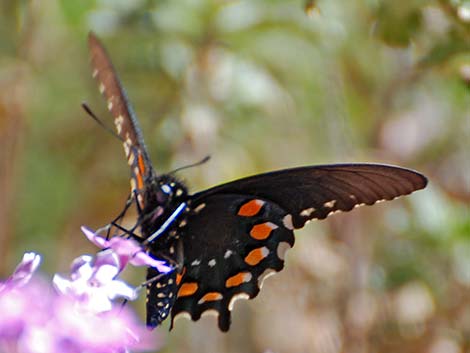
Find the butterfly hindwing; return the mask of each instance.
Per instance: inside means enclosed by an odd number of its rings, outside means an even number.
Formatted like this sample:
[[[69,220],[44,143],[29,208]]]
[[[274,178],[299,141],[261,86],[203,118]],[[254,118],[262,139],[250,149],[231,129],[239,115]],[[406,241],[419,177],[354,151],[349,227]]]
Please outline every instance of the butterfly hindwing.
[[[203,313],[215,313],[218,317],[219,328],[223,331],[228,331],[230,323],[230,312],[236,299],[241,298],[253,298],[258,294],[263,278],[267,275],[282,269],[284,264],[284,252],[295,244],[293,231],[285,226],[283,222],[287,214],[280,206],[268,200],[254,197],[250,195],[230,194],[216,194],[205,198],[201,203],[193,205],[193,214],[188,217],[187,223],[182,230],[182,237],[184,241],[184,266],[182,275],[177,278],[178,288],[177,298],[172,310],[172,321],[179,315],[185,315],[197,321]]]

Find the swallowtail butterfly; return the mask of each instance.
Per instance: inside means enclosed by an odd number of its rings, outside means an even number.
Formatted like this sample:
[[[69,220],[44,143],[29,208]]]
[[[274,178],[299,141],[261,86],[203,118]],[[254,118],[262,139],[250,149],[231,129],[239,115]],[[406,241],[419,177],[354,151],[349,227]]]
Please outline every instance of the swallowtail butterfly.
[[[294,230],[303,227],[308,220],[327,218],[329,214],[339,211],[349,211],[360,205],[371,205],[382,200],[390,200],[426,187],[427,180],[423,175],[411,170],[388,165],[372,164],[341,164],[310,166],[281,170],[252,176],[230,182],[193,194],[171,174],[157,174],[151,162],[135,115],[104,47],[94,35],[90,33],[89,38],[93,75],[98,81],[100,91],[107,100],[107,106],[113,117],[116,130],[122,141],[131,173],[131,191],[138,210],[138,223],[141,229],[142,241],[153,256],[167,260],[176,265],[173,272],[160,276],[153,268],[148,268],[147,303],[147,326],[156,327],[171,314],[171,327],[178,314],[197,320],[206,312],[217,313],[219,329],[227,331],[230,325],[230,314],[235,300],[239,298],[251,299],[258,295],[263,278],[284,268],[284,253],[294,245]]]

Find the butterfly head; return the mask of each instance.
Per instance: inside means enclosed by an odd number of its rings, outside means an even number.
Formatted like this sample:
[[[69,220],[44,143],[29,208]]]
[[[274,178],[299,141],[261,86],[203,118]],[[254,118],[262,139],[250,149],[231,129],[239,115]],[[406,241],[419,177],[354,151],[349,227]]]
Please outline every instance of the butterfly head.
[[[170,210],[186,200],[188,193],[185,185],[172,176],[168,175],[162,175],[151,178],[153,179],[147,186],[145,192],[145,209],[153,210],[159,207],[164,210]]]
[[[156,196],[158,201],[164,203],[176,203],[184,201],[187,197],[187,189],[185,185],[184,185],[174,177],[167,175],[163,175],[157,178],[159,187]]]
[[[150,180],[146,181],[146,185],[144,193],[144,206],[139,213],[142,234],[148,243],[154,242],[155,240],[162,239],[163,243],[167,242],[167,238],[159,236],[174,227],[176,218],[181,220],[187,209],[188,193],[185,185],[170,175],[153,176]]]

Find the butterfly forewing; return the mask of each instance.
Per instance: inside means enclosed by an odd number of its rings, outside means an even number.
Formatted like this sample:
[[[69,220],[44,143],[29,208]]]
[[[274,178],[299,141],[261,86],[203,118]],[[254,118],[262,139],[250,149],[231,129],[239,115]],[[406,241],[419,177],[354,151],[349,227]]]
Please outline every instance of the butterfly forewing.
[[[98,82],[100,91],[106,99],[108,109],[111,113],[113,117],[116,130],[122,140],[127,160],[132,172],[131,187],[133,193],[141,194],[145,186],[145,180],[152,172],[152,167],[148,156],[145,147],[139,126],[135,115],[117,75],[110,59],[104,47],[94,34],[90,32],[88,40],[91,57],[91,63],[93,72],[93,76]]]
[[[232,193],[250,194],[268,199],[278,204],[291,214],[294,228],[301,228],[309,219],[323,219],[333,212],[340,211],[348,211],[359,205],[371,205],[382,200],[391,200],[400,196],[409,194],[426,186],[427,180],[423,175],[411,170],[388,165],[372,164],[338,164],[332,165],[309,166],[283,170],[252,176],[224,184],[199,193],[194,196],[196,200],[203,199],[211,194]]]

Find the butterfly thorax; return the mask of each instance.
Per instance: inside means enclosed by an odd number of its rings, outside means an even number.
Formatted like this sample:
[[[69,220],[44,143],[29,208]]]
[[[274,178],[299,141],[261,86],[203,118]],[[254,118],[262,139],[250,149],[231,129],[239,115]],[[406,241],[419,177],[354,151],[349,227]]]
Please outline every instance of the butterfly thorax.
[[[143,238],[149,240],[152,248],[157,248],[161,245],[167,244],[170,238],[178,238],[177,230],[180,223],[185,221],[188,207],[188,196],[186,186],[171,175],[160,175],[152,178],[146,181],[146,187],[144,193],[144,208],[140,211],[139,221]]]

